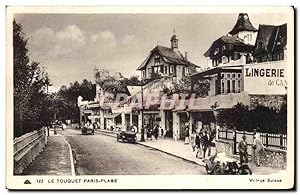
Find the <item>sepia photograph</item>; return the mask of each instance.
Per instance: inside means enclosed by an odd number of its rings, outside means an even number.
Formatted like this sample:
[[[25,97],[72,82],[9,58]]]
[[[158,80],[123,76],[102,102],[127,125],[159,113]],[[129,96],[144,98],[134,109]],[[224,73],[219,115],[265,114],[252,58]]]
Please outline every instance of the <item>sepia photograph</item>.
[[[294,9],[290,7],[217,7],[100,7],[23,7],[7,6],[7,117],[6,137],[7,151],[7,188],[14,189],[195,189],[292,189],[294,185],[295,132],[294,121]]]

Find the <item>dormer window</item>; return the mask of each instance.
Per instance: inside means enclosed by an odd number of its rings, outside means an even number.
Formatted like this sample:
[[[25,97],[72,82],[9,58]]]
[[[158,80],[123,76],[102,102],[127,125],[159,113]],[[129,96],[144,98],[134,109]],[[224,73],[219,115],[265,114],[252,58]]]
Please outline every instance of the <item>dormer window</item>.
[[[226,45],[225,45],[223,46],[222,47],[222,52],[226,51]]]
[[[160,56],[158,55],[156,55],[154,59],[154,65],[160,65]]]
[[[219,52],[219,48],[216,48],[214,52],[214,55],[217,55]]]

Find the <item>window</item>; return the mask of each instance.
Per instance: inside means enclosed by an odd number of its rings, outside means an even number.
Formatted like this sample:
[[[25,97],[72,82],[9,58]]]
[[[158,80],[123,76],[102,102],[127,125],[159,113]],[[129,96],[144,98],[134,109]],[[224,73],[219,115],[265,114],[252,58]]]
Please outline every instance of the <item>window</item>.
[[[145,70],[142,70],[142,77],[145,77]]]
[[[232,92],[235,93],[235,80],[232,80]]]
[[[186,74],[186,70],[184,66],[182,69],[182,75],[185,76]]]
[[[237,74],[238,76],[239,79],[241,76],[241,74],[240,73]]]
[[[154,59],[154,65],[160,65],[160,59],[159,55],[156,55]]]
[[[234,52],[233,60],[237,60],[240,59],[240,53],[238,52]]]
[[[230,80],[227,80],[227,93],[230,93],[231,92],[230,87]]]
[[[162,64],[160,67],[160,72],[163,73],[164,73],[164,66]]]
[[[225,92],[225,86],[223,78],[221,81],[221,93],[224,94]]]
[[[236,74],[234,73],[232,73],[232,78],[235,78]]]
[[[230,78],[230,73],[227,73],[227,78]]]
[[[214,52],[214,55],[217,55],[219,52],[219,48],[216,48]]]
[[[163,67],[165,68],[165,69],[164,73],[167,74],[168,74],[168,66]]]
[[[170,68],[170,74],[174,73],[174,65],[171,65]]]
[[[228,63],[229,62],[229,58],[226,56],[222,56],[222,62],[224,63]]]
[[[222,52],[226,51],[226,45],[225,45],[223,46],[222,47]]]
[[[237,83],[237,93],[240,93],[241,89],[241,80],[238,80]]]

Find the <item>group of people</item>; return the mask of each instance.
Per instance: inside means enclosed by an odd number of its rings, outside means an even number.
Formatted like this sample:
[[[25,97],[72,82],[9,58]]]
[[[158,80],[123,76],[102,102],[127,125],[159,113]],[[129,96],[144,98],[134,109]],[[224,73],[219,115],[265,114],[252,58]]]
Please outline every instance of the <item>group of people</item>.
[[[253,151],[254,149],[254,159],[257,167],[261,166],[260,165],[260,162],[261,156],[263,152],[265,147],[260,139],[259,133],[254,132],[254,140],[252,146]],[[246,140],[246,136],[244,135],[243,135],[241,140],[238,145],[238,149],[240,158],[240,162],[241,164],[246,163],[248,163],[248,153],[247,148],[248,150],[248,144]]]
[[[152,140],[153,135],[156,140],[160,137],[163,138],[164,138],[164,131],[157,123],[152,130],[150,126],[151,125],[146,125],[145,128],[147,136],[147,141],[148,139]]]
[[[215,145],[213,142],[214,138],[215,140],[215,135],[214,131],[210,131],[202,130],[198,131],[195,129],[192,130],[191,139],[193,152],[197,151],[196,152],[196,158],[205,158],[206,154],[206,152],[208,152],[207,155],[210,156],[211,154],[211,147]]]

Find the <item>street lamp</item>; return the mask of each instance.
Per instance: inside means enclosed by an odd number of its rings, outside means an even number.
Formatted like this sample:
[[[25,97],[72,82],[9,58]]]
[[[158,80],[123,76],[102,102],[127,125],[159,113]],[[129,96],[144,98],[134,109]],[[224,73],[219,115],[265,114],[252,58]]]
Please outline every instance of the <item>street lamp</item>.
[[[142,98],[141,96],[142,106],[141,113],[142,117],[142,121],[141,136],[141,140],[139,141],[143,142],[145,141],[144,134],[145,134],[144,121],[144,113],[143,98],[143,78],[142,76],[141,85],[141,94]]]

